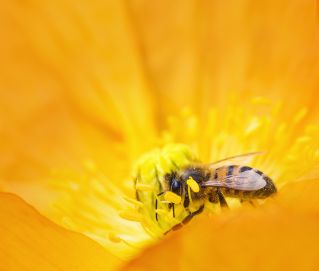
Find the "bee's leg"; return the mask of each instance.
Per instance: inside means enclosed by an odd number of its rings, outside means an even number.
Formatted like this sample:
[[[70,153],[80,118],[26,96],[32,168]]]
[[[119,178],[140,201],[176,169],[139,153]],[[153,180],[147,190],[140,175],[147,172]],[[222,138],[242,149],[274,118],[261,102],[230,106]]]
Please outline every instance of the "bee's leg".
[[[256,207],[256,205],[254,201],[250,199],[240,199],[241,204],[249,203],[252,207]]]
[[[189,197],[187,189],[185,192],[185,196],[183,204],[184,208],[187,209],[189,205],[190,202]]]
[[[208,194],[208,198],[209,202],[217,204],[219,201],[218,195],[217,195],[216,191],[212,191]]]
[[[221,207],[224,208],[228,208],[228,205],[226,201],[224,196],[220,190],[221,189],[217,189],[216,191],[219,201]]]
[[[199,209],[194,212],[190,213],[187,217],[183,219],[182,224],[184,225],[188,223],[193,217],[203,212],[204,208],[204,204],[200,206]]]
[[[171,231],[174,231],[179,229],[186,224],[195,216],[199,214],[203,211],[204,207],[204,204],[200,206],[199,209],[194,212],[190,213],[187,217],[185,217],[181,223],[177,224],[168,231],[163,234],[166,234]]]
[[[249,200],[249,204],[250,203],[252,207],[257,207],[258,206],[258,202],[253,200]]]
[[[175,204],[173,203],[169,203],[168,207],[169,205],[169,209],[172,209],[173,216],[175,219],[175,206],[174,208]]]

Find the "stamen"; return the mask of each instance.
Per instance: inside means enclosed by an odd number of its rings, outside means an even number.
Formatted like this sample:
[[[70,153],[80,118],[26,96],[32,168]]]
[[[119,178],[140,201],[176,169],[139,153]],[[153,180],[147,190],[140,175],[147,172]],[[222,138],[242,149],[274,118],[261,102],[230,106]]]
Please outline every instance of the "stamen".
[[[241,100],[236,100],[225,109],[213,108],[209,111],[205,122],[208,126],[203,135],[203,130],[196,127],[202,123],[195,119],[193,112],[186,112],[170,119],[167,129],[158,140],[160,145],[165,144],[163,148],[154,150],[141,157],[134,165],[134,171],[132,175],[136,181],[135,188],[130,181],[122,186],[108,180],[94,160],[88,159],[83,162],[83,170],[85,174],[79,174],[72,171],[59,170],[52,173],[52,185],[64,192],[55,207],[54,220],[68,228],[91,236],[109,250],[121,257],[125,254],[135,255],[140,250],[139,245],[143,246],[162,237],[162,230],[181,222],[180,219],[185,212],[183,206],[179,205],[176,211],[177,218],[173,217],[167,204],[182,204],[182,199],[178,194],[166,191],[159,195],[158,193],[165,190],[166,186],[161,186],[166,174],[178,168],[183,168],[199,160],[190,148],[184,145],[171,143],[176,141],[189,142],[201,155],[201,159],[212,162],[236,154],[244,153],[250,150],[263,150],[267,148],[267,141],[271,146],[271,150],[256,162],[256,168],[260,167],[281,185],[286,180],[292,180],[296,177],[301,178],[305,172],[318,164],[319,156],[319,150],[315,139],[318,138],[319,129],[317,125],[308,125],[303,133],[303,121],[307,115],[307,109],[303,108],[289,119],[279,119],[282,102],[275,102],[257,96],[252,102],[258,110],[259,105],[268,105],[261,109],[270,111],[265,115],[255,114],[255,107],[250,110],[244,110],[236,104]],[[189,201],[189,211],[194,212],[198,209],[191,196],[200,191],[200,187],[193,178],[189,178],[186,183]],[[139,193],[142,203],[134,198],[135,189]],[[154,204],[154,199],[158,201],[160,209],[155,210]],[[214,204],[210,208],[212,212],[218,212],[218,208]],[[222,113],[225,117],[223,122],[218,122],[218,118]],[[258,133],[253,142],[247,137]],[[160,221],[155,221],[155,212],[159,215]],[[234,199],[230,204],[235,206],[238,201]],[[203,141],[197,142],[197,138],[203,138]],[[287,149],[284,156],[281,154]],[[57,183],[57,178],[62,180]],[[124,195],[132,195],[131,198]]]
[[[253,104],[260,105],[270,105],[271,103],[272,102],[268,99],[264,97],[258,96],[259,97],[255,97],[251,99],[251,103]]]
[[[301,109],[300,109],[296,114],[293,119],[293,121],[295,124],[300,122],[307,114],[308,113],[308,109],[305,107]]]
[[[136,186],[136,190],[144,191],[148,191],[150,192],[154,191],[154,187],[150,185],[145,184],[141,184],[137,183]]]
[[[178,195],[170,191],[166,192],[164,195],[164,199],[169,202],[176,204],[180,204],[181,200],[181,197]]]
[[[119,236],[114,233],[109,233],[109,240],[113,242],[114,243],[119,243],[123,241]]]
[[[134,242],[130,236],[124,235],[121,236],[110,233],[109,236],[109,240],[116,243],[122,242],[131,247],[135,249],[140,249],[144,246],[141,246],[143,242],[138,243]]]
[[[311,141],[312,138],[309,136],[301,136],[297,138],[296,142],[302,144],[307,143],[307,142]]]
[[[135,200],[135,199],[124,196],[123,198],[130,203],[131,203],[137,206],[138,207],[143,207],[144,205],[141,201]]]
[[[245,135],[247,136],[252,134],[260,128],[262,124],[261,121],[261,119],[257,117],[253,117],[250,121],[249,123],[248,121],[248,125],[245,130]]]
[[[132,221],[139,222],[143,221],[143,216],[135,210],[124,210],[126,211],[121,211],[119,214],[120,217],[127,220]]]
[[[86,160],[85,160],[82,162],[84,167],[90,172],[92,173],[93,171],[94,173],[98,171],[95,162],[89,159],[88,159]]]
[[[160,215],[166,215],[169,213],[165,210],[161,209],[157,209],[155,212]]]
[[[189,177],[188,181],[187,179],[187,184],[191,189],[193,192],[198,193],[200,189],[200,188],[197,182],[191,177]]]

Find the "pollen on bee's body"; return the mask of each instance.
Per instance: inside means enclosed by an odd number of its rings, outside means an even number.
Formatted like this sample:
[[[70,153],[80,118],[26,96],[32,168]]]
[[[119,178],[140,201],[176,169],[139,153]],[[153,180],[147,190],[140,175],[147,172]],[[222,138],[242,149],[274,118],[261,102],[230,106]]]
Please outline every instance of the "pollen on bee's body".
[[[164,195],[164,199],[168,202],[174,203],[175,204],[179,204],[181,201],[181,197],[178,195],[170,191],[166,192]]]
[[[187,179],[187,184],[191,189],[193,192],[198,193],[200,189],[200,188],[197,182],[191,177],[189,177],[188,181]]]

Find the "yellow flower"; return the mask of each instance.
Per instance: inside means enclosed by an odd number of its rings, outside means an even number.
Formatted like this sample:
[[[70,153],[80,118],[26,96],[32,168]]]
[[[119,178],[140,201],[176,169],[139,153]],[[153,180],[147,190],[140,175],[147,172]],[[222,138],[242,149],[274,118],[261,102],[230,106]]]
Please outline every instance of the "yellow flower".
[[[208,270],[250,270],[254,269],[275,270],[290,269],[315,270],[318,250],[318,166],[319,158],[317,92],[318,84],[318,56],[316,12],[315,4],[304,0],[286,1],[187,1],[182,3],[169,1],[116,1],[30,0],[25,2],[11,1],[0,4],[1,31],[0,118],[0,270]],[[165,208],[158,208],[159,224],[154,218],[154,206],[148,195],[154,192],[153,182],[157,175],[162,178],[172,167],[172,161],[183,167],[196,158],[205,163],[252,151],[265,151],[251,164],[271,176],[278,188],[278,196],[264,201],[258,208],[238,204],[235,200],[227,199],[231,206],[229,211],[221,212],[217,205],[208,206],[206,211],[181,230],[163,237],[163,232],[178,222],[171,217]],[[136,189],[143,192],[143,201],[135,198]],[[178,203],[180,199],[168,194],[166,199]],[[134,179],[139,173],[142,181],[134,185]]]

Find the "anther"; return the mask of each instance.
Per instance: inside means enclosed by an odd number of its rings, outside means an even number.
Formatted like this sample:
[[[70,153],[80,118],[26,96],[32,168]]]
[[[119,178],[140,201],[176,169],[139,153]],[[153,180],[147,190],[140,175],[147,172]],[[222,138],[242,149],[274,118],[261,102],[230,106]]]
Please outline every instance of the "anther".
[[[124,196],[123,198],[130,203],[131,203],[138,207],[143,207],[144,205],[141,201],[135,200],[135,199]]]
[[[198,193],[200,189],[200,188],[197,182],[191,177],[189,177],[188,181],[187,179],[187,184],[191,189],[193,192]]]
[[[166,192],[164,195],[164,199],[169,202],[176,204],[180,204],[181,200],[181,197],[178,195],[170,191]]]
[[[135,210],[127,210],[119,212],[119,216],[124,219],[131,221],[139,222],[143,221],[143,219],[142,215]]]
[[[122,239],[119,237],[114,233],[109,233],[109,240],[113,242],[114,243],[118,243],[122,242]]]
[[[150,185],[137,183],[136,186],[136,190],[144,191],[148,191],[150,192],[154,190],[154,187]]]

